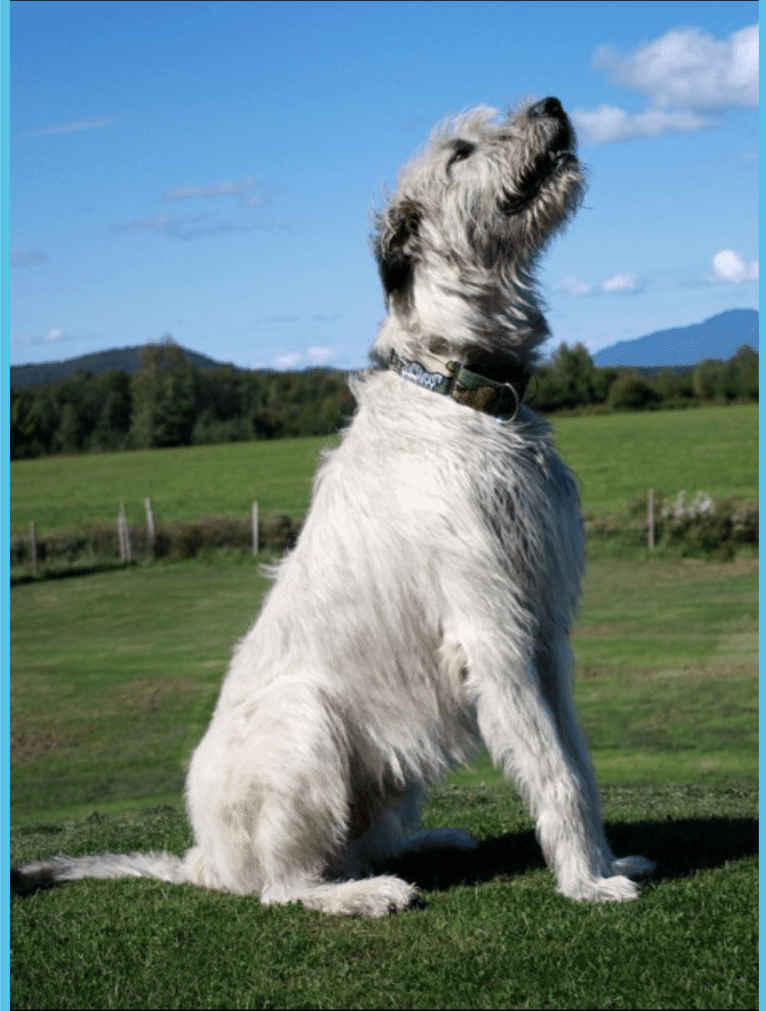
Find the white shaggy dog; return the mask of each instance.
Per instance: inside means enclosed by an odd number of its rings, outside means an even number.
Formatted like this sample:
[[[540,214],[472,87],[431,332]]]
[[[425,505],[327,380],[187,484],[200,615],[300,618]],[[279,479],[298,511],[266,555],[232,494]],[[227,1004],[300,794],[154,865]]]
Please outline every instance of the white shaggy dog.
[[[377,916],[409,906],[416,887],[393,875],[371,876],[386,860],[408,850],[476,845],[461,829],[418,832],[420,788],[469,756],[477,730],[529,803],[545,858],[555,871],[560,892],[574,899],[626,900],[638,894],[629,876],[647,872],[652,864],[638,856],[616,861],[605,838],[587,748],[573,710],[568,632],[584,565],[583,537],[575,482],[552,449],[549,425],[521,403],[539,344],[549,335],[531,273],[544,244],[576,209],[584,186],[573,131],[558,99],[548,98],[503,118],[488,109],[477,109],[437,129],[424,153],[402,171],[397,189],[376,219],[375,249],[389,309],[372,352],[379,366],[353,382],[358,412],[316,477],[312,507],[296,545],[276,568],[276,580],[254,625],[237,646],[207,733],[192,757],[185,794],[196,845],[182,858],[161,854],[55,857],[13,871],[13,886],[21,892],[58,881],[88,876],[144,875],[259,897],[263,903],[299,902],[326,912]]]

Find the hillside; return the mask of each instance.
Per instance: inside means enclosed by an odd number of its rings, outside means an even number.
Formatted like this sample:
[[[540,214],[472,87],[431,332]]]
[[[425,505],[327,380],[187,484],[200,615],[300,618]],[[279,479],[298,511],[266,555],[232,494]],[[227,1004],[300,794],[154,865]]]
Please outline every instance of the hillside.
[[[759,351],[759,312],[752,309],[733,309],[714,316],[698,324],[656,332],[630,341],[621,341],[592,355],[594,366],[600,367],[624,365],[658,368],[662,366],[681,366],[692,367],[702,361],[709,359],[727,360],[744,344],[750,345],[755,351]]]
[[[592,357],[595,367],[623,365],[636,366],[652,375],[666,365],[679,372],[707,359],[728,360],[742,344],[749,344],[756,352],[759,348],[759,313],[752,309],[733,309],[717,315],[701,323],[658,332],[628,341],[622,341],[596,352]],[[130,374],[137,370],[139,353],[147,345],[138,345],[88,354],[65,360],[35,364],[10,366],[10,386],[33,387],[75,375],[78,371],[98,375],[117,370]],[[184,348],[179,348],[187,360],[198,370],[222,369],[225,364],[200,353]],[[246,371],[235,367],[236,372]]]
[[[75,375],[79,371],[98,376],[114,370],[129,373],[137,371],[139,364],[139,354],[147,345],[137,345],[88,354],[65,360],[45,363],[10,366],[10,385],[18,387],[32,387]],[[215,360],[203,354],[180,347],[181,352],[194,367],[201,370],[219,369],[224,367],[224,363]]]

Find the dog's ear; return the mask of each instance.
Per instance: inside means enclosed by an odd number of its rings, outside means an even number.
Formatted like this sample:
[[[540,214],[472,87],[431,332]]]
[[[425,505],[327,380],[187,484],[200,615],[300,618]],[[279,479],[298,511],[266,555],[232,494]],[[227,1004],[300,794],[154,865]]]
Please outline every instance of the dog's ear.
[[[419,229],[422,213],[420,208],[409,199],[391,204],[382,214],[376,216],[376,227],[373,237],[373,249],[386,296],[406,290],[419,249]]]

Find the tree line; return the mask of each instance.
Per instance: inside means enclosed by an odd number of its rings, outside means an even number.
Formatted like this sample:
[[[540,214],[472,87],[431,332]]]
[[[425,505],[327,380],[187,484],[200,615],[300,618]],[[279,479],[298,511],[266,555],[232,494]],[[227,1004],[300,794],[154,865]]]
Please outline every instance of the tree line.
[[[758,402],[758,354],[746,343],[727,361],[709,359],[689,368],[666,368],[596,367],[585,347],[578,342],[572,349],[561,343],[550,362],[539,369],[539,387],[531,402],[536,410],[548,413],[553,411],[601,406],[605,410],[685,407],[706,402]]]
[[[142,349],[138,370],[130,374],[117,370],[95,376],[87,372],[35,387],[10,387],[10,447],[12,460],[52,454],[118,450],[332,434],[353,414],[354,404],[342,370],[318,368],[297,372],[256,371],[242,372],[228,366],[213,370],[196,369],[171,340]],[[729,361],[709,360],[680,373],[666,368],[653,375],[625,367],[596,368],[583,344],[570,348],[562,344],[549,362],[541,366],[526,399],[537,411],[646,409],[689,406],[706,402],[758,401],[758,353],[744,344]]]

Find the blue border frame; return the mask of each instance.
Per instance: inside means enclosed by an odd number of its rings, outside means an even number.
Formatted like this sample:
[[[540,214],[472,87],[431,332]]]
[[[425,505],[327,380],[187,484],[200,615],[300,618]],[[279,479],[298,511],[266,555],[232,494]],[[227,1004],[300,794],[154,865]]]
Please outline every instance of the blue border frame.
[[[764,430],[763,417],[759,412],[759,531],[761,526],[763,495],[763,473],[760,467],[762,457],[761,448],[763,444]],[[759,631],[763,626],[764,616],[766,612],[763,601],[764,579],[759,568]],[[766,115],[763,110],[763,95],[759,85],[759,124],[761,137],[766,124]],[[761,653],[759,649],[759,724],[763,709],[763,696],[761,690]],[[763,740],[763,735],[759,733],[759,770],[762,763],[765,750]],[[763,909],[762,896],[759,883],[759,927],[763,920]],[[763,848],[764,836],[764,831],[759,819],[759,852]],[[764,372],[763,361],[760,357],[760,342],[759,344],[759,386]],[[759,977],[759,991],[762,1002],[765,986],[762,973]],[[759,809],[762,809],[763,801],[761,782],[759,777]],[[763,188],[759,180],[759,192],[762,197]],[[760,279],[759,281],[759,297],[761,290]],[[760,207],[764,206],[761,199]]]
[[[2,690],[0,737],[3,743],[0,788],[0,817],[2,824],[0,843],[2,850],[2,926],[3,942],[0,951],[0,1000],[5,1008],[9,1006],[9,882],[7,869],[9,865],[9,698],[10,681],[9,654],[9,324],[9,202],[10,80],[10,0],[0,0],[0,402],[2,406],[0,465],[0,653],[0,679]]]

